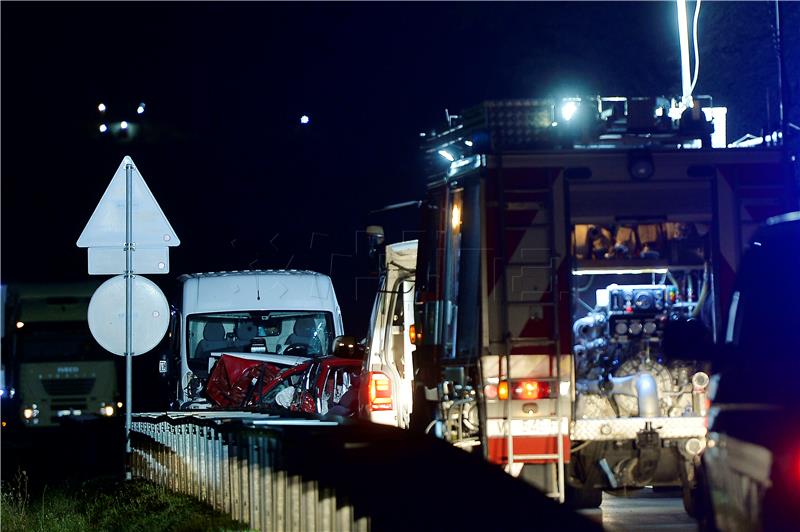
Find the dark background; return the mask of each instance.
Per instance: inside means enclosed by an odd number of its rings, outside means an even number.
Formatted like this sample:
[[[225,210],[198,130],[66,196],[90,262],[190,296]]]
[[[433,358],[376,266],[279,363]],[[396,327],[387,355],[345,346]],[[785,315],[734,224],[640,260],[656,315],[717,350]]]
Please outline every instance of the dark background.
[[[412,209],[385,216],[368,215],[384,205],[424,197],[424,180],[419,150],[419,132],[444,125],[445,107],[454,112],[483,100],[584,94],[625,95],[675,95],[681,90],[675,2],[575,3],[374,3],[225,3],[2,3],[2,282],[44,282],[86,279],[86,252],[74,243],[124,155],[131,155],[183,243],[171,251],[171,274],[153,277],[177,304],[176,276],[185,272],[263,268],[309,268],[332,274],[348,331],[363,337],[376,284],[367,264],[363,229],[369,222],[386,224],[389,242],[414,237],[418,214]],[[728,140],[777,126],[776,62],[773,41],[774,4],[764,1],[748,3],[704,2],[700,18],[700,76],[695,94],[712,94],[715,104],[728,106]],[[97,104],[103,101],[113,116],[134,118],[139,101],[148,104],[136,142],[116,143],[99,134]],[[784,35],[790,92],[797,95],[800,4],[784,3]],[[298,123],[302,113],[312,117],[306,128]]]

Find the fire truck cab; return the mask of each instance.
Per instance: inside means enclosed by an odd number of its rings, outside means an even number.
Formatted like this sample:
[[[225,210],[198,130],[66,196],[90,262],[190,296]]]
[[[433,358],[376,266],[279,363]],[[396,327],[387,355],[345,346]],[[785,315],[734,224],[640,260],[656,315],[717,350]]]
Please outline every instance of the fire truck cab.
[[[445,161],[428,181],[416,272],[416,398],[427,394],[429,408],[413,407],[420,423],[456,445],[476,451],[558,499],[584,507],[600,506],[603,490],[682,485],[687,509],[691,514],[694,467],[706,444],[707,391],[712,373],[710,344],[719,338],[742,248],[763,219],[792,209],[792,185],[781,148],[729,148],[698,147],[697,137],[650,108],[646,125],[636,126],[632,100],[608,113],[601,108],[610,98],[575,103],[585,108],[597,104],[595,118],[571,129],[557,125],[554,102],[543,100],[488,102],[466,112],[443,133],[427,136],[424,147],[432,163]]]

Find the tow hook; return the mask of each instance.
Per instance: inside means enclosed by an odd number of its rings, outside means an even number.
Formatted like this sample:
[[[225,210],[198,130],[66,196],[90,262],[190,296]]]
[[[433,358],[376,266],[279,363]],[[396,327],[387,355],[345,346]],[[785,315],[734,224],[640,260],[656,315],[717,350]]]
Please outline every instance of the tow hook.
[[[637,433],[636,444],[638,451],[638,459],[634,474],[637,481],[644,482],[651,480],[656,470],[660,456],[661,446],[661,439],[657,430],[652,427],[652,422],[646,422],[644,429]]]

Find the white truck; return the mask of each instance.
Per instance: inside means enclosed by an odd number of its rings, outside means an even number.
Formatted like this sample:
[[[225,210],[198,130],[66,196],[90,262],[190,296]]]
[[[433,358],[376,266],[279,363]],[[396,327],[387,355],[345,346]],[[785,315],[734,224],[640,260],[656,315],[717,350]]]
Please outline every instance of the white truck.
[[[4,308],[3,380],[2,395],[4,409],[19,407],[16,416],[9,416],[10,412],[4,412],[4,418],[30,428],[55,427],[65,420],[100,416],[107,417],[118,415],[122,407],[118,381],[120,368],[117,359],[100,348],[91,336],[86,318],[90,299],[98,282],[62,283],[18,284],[8,286]],[[13,398],[12,406],[6,403]]]
[[[316,272],[292,270],[254,270],[190,274],[181,276],[183,292],[181,309],[174,311],[169,333],[172,357],[164,356],[160,362],[161,374],[170,374],[170,361],[179,377],[173,383],[175,400],[172,406],[182,409],[205,409],[213,407],[204,393],[213,366],[222,353],[233,353],[241,357],[256,357],[260,360],[278,360],[290,364],[330,354],[334,339],[343,334],[342,316],[330,278]]]

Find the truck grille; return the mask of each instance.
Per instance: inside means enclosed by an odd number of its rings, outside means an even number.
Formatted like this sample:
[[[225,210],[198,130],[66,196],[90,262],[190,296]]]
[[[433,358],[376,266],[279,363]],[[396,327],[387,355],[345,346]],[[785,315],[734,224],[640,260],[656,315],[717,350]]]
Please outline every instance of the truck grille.
[[[41,381],[44,388],[47,393],[52,396],[65,395],[87,395],[92,389],[95,382],[95,378],[73,378],[71,379],[44,379]]]
[[[52,410],[63,410],[67,409],[74,410],[80,410],[85,411],[87,408],[87,401],[80,401],[80,399],[63,399],[61,400],[52,400],[51,405]]]

